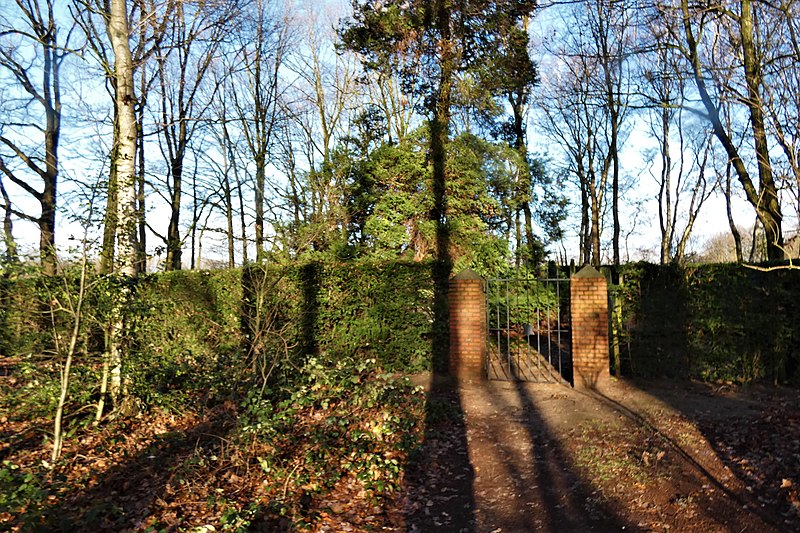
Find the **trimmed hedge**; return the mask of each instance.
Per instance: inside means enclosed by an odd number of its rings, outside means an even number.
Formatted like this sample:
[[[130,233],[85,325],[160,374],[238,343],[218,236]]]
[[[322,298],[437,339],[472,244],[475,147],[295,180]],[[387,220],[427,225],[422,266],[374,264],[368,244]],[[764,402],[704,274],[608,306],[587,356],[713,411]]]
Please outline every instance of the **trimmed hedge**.
[[[133,303],[127,311],[130,354],[124,359],[136,395],[149,404],[158,394],[200,388],[213,395],[233,386],[246,386],[249,381],[284,381],[312,355],[319,361],[334,363],[344,358],[373,359],[386,371],[414,372],[431,368],[433,333],[433,263],[355,261],[344,263],[318,262],[214,271],[182,271],[145,275],[133,280]],[[65,278],[21,277],[0,279],[0,348],[4,356],[33,354],[34,358],[51,358],[55,353],[51,320],[46,311],[56,298],[64,302],[66,287],[77,293],[76,274],[72,273]],[[95,277],[89,285],[79,361],[99,369],[99,355],[104,349],[105,334],[119,277]],[[70,314],[56,311],[56,329],[63,340],[68,337],[71,326]]]
[[[446,357],[446,324],[436,325],[434,298],[435,263],[362,261],[339,263],[317,262],[217,271],[182,271],[142,276],[134,281],[134,303],[127,313],[131,352],[125,360],[137,395],[146,402],[157,401],[157,395],[199,388],[213,395],[259,383],[287,383],[310,356],[327,365],[346,359],[373,360],[386,371],[414,372],[433,368],[435,356]],[[748,382],[763,379],[800,386],[800,270],[759,271],[739,265],[667,266],[638,263],[619,268],[624,284],[612,287],[612,296],[622,303],[621,359],[624,372],[644,376],[691,377],[714,381]],[[49,313],[50,302],[65,302],[66,287],[75,292],[78,278],[73,271],[66,278],[0,277],[0,355],[50,359],[54,355],[53,322],[63,342],[68,337],[72,322],[67,312]],[[89,288],[78,362],[97,375],[117,278],[94,278]]]
[[[623,285],[614,289],[623,303],[623,332],[621,338],[623,369],[638,375],[691,377],[711,381],[749,382],[766,379],[779,384],[800,385],[800,269],[762,271],[736,264],[723,264],[682,267],[637,263],[621,267],[619,271],[623,278]]]

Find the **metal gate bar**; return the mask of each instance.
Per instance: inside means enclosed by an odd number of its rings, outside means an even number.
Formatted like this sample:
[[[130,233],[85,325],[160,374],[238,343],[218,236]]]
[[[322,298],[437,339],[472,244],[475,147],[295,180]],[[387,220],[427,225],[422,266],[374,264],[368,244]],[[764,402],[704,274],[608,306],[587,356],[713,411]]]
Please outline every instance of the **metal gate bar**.
[[[487,280],[487,297],[488,353],[487,369],[489,379],[540,382],[572,382],[572,371],[569,320],[569,300],[568,279],[556,278],[539,279],[533,278],[497,278]]]

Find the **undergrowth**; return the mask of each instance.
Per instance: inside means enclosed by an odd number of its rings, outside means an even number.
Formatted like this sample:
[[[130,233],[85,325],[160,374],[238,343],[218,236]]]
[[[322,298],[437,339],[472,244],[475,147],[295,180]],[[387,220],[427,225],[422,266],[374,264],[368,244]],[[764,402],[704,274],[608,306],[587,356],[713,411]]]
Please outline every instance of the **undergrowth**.
[[[217,531],[289,531],[312,529],[331,515],[351,510],[355,516],[369,517],[363,527],[380,529],[392,520],[372,510],[389,507],[401,490],[408,457],[420,446],[425,409],[425,395],[405,378],[381,372],[375,361],[344,358],[330,364],[313,357],[295,371],[295,382],[233,395],[243,399],[209,406],[200,391],[184,391],[184,397],[196,396],[200,403],[182,402],[179,411],[154,408],[138,417],[110,419],[98,427],[74,423],[63,458],[56,464],[47,464],[48,442],[46,427],[20,413],[37,405],[37,395],[30,393],[29,378],[43,385],[48,372],[15,369],[15,384],[3,392],[19,392],[21,400],[4,402],[2,415],[9,424],[1,450],[3,462],[0,471],[0,530],[97,531],[139,530],[144,531],[210,531],[210,525]],[[31,440],[7,437],[35,434]],[[36,408],[44,415],[47,405]]]
[[[265,477],[263,489],[270,502],[265,511],[266,518],[291,523],[293,527],[312,523],[330,502],[328,498],[337,490],[350,491],[367,502],[377,504],[396,495],[401,486],[407,456],[419,445],[422,428],[420,422],[424,416],[424,397],[420,389],[412,387],[406,379],[375,371],[375,360],[345,360],[328,367],[312,357],[298,374],[300,386],[292,390],[252,392],[244,402],[238,436],[247,455],[245,465],[258,467]]]

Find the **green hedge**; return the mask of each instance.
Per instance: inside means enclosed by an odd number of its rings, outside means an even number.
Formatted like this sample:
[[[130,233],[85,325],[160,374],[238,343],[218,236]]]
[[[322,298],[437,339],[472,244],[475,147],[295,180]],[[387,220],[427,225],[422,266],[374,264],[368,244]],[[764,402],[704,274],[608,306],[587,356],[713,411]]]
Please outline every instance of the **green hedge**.
[[[354,261],[345,263],[317,262],[217,271],[183,271],[146,275],[132,281],[133,301],[127,310],[130,354],[124,359],[137,396],[147,402],[154,401],[158,394],[199,388],[214,394],[234,384],[245,385],[250,381],[284,381],[312,355],[322,362],[335,362],[345,358],[374,359],[384,370],[413,372],[431,368],[433,311],[432,263]],[[0,279],[0,348],[4,357],[34,354],[34,358],[47,359],[55,355],[53,329],[47,310],[54,297],[64,300],[67,288],[77,294],[77,275],[73,272],[58,278],[23,276]],[[78,363],[98,368],[119,278],[96,277],[90,280]],[[55,311],[56,329],[62,338],[68,338],[72,321],[68,313]]]
[[[434,325],[434,263],[362,261],[337,263],[324,261],[208,272],[186,271],[142,276],[135,281],[133,303],[129,309],[130,353],[126,360],[138,396],[153,402],[160,393],[200,388],[214,394],[238,386],[268,382],[286,383],[311,355],[325,364],[347,359],[374,359],[384,370],[412,372],[433,368],[432,354],[446,353],[446,324]],[[699,379],[745,382],[763,379],[800,386],[800,270],[761,271],[739,265],[709,265],[684,268],[637,263],[619,268],[623,284],[612,288],[612,296],[621,302],[622,331],[619,337],[623,370],[636,375],[694,377]],[[67,289],[76,292],[77,276],[73,271],[64,278],[43,278],[25,275],[0,277],[0,355],[49,359],[54,355],[53,323],[64,341],[72,325],[69,313],[48,311],[51,301],[65,302]],[[78,363],[97,374],[118,279],[108,277],[91,279]]]
[[[712,381],[749,382],[766,379],[776,383],[800,385],[800,269],[784,269],[763,271],[736,264],[726,264],[691,266],[685,268],[637,263],[622,267],[619,272],[624,280],[622,286],[614,288],[613,292],[623,303],[623,331],[621,342],[623,366],[636,374],[692,377]]]
[[[425,263],[311,262],[307,263],[206,272],[182,271],[141,277],[137,284],[131,334],[135,344],[135,355],[130,360],[129,372],[140,386],[137,395],[147,400],[148,394],[199,387],[214,394],[234,382],[238,385],[288,382],[310,356],[331,364],[344,358],[373,359],[385,370],[411,372],[431,368],[432,290],[431,265]]]
[[[317,353],[325,358],[347,356],[363,356],[376,359],[383,368],[390,370],[418,371],[430,367],[433,289],[430,263],[383,263],[354,262],[341,264],[313,263],[289,269],[289,275],[301,297],[294,300],[302,302],[297,322],[304,328],[298,335],[306,353]]]

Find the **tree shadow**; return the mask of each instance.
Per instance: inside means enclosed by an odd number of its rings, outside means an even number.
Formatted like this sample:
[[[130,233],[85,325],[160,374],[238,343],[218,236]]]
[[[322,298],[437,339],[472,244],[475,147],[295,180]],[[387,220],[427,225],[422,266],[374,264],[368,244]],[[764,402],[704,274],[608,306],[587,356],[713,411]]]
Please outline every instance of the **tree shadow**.
[[[503,416],[487,418],[489,427],[482,428],[489,442],[476,443],[483,450],[482,454],[494,454],[498,469],[484,475],[504,478],[498,487],[489,480],[484,498],[492,504],[484,507],[480,520],[486,526],[480,530],[569,532],[582,531],[605,531],[636,530],[635,526],[624,521],[594,493],[590,484],[575,469],[573,463],[549,427],[537,403],[527,388],[531,385],[521,382],[504,385],[512,389],[504,395],[497,391],[504,384],[486,383],[481,388],[481,394],[498,406]],[[479,481],[476,486],[483,489],[483,484]],[[491,495],[492,490],[502,492]]]
[[[422,444],[412,455],[406,468],[403,498],[406,532],[449,531],[457,533],[471,533],[475,531],[475,504],[473,490],[475,474],[470,460],[464,413],[457,381],[451,376],[433,373],[427,388],[424,435]]]
[[[11,455],[26,451],[36,450],[41,446],[43,435],[46,435],[48,431],[53,431],[51,426],[42,422],[26,427],[24,431],[16,433],[12,430],[0,430],[0,461],[4,461]]]
[[[774,398],[763,403],[742,395],[720,393],[713,386],[687,381],[624,380],[616,388],[588,390],[587,394],[631,421],[655,437],[659,444],[689,468],[689,479],[681,480],[689,493],[674,496],[694,501],[693,510],[719,524],[729,524],[741,529],[768,531],[800,530],[800,515],[790,502],[792,492],[779,488],[782,475],[790,478],[800,471],[800,411],[796,407],[800,394],[793,393],[792,407],[797,423],[781,425],[777,420],[782,415],[776,410]],[[772,487],[761,484],[763,472],[758,471],[765,463],[784,473],[774,478]],[[685,429],[677,435],[674,426],[680,427],[683,420],[698,432],[704,442],[697,443]]]
[[[460,533],[471,533],[475,531],[473,482],[475,475],[470,459],[464,410],[456,376],[447,375],[450,353],[449,312],[449,286],[452,269],[449,253],[449,234],[446,223],[438,222],[437,227],[437,260],[433,262],[431,274],[434,287],[433,300],[433,320],[431,326],[431,348],[433,372],[427,387],[423,441],[420,447],[410,458],[406,468],[404,493],[406,530],[410,532],[433,531],[450,531]]]
[[[121,460],[112,456],[107,460],[120,462],[100,474],[90,471],[97,463],[87,464],[84,490],[76,490],[71,482],[72,492],[65,494],[53,505],[40,509],[32,508],[19,517],[23,530],[77,532],[111,532],[142,529],[147,518],[169,505],[176,486],[190,479],[194,468],[206,458],[220,453],[227,437],[235,427],[236,419],[233,407],[222,404],[209,411],[200,423],[185,430],[170,431],[156,436],[151,444],[142,447],[133,455]],[[180,505],[166,513],[177,524],[182,521]],[[73,461],[87,460],[82,456],[76,456]]]
[[[683,378],[689,375],[690,362],[688,356],[690,343],[688,338],[689,292],[684,274],[676,265],[662,267],[645,264],[641,266],[648,273],[642,276],[637,292],[629,302],[623,302],[624,306],[631,307],[622,328],[625,332],[625,342],[619,343],[621,369],[612,369],[619,375],[627,375],[636,374],[650,376],[666,376],[674,378]],[[612,271],[612,276],[618,276],[618,272]],[[619,294],[614,297],[623,297]]]

